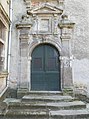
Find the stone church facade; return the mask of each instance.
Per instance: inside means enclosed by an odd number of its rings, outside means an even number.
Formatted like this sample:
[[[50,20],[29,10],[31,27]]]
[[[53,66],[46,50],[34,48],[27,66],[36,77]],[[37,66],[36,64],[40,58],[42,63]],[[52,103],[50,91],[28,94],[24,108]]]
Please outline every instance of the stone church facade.
[[[62,90],[66,88],[73,88],[73,79],[79,76],[74,76],[75,72],[76,74],[75,68],[76,64],[75,64],[77,60],[73,61],[74,58],[73,55],[78,58],[79,56],[75,53],[74,48],[74,44],[75,44],[77,39],[73,39],[77,37],[76,34],[76,24],[77,19],[76,15],[72,13],[71,9],[73,9],[73,12],[77,14],[75,8],[74,9],[72,8],[76,1],[71,2],[73,1],[68,2],[67,0],[43,0],[15,0],[17,1],[13,1],[13,11],[12,32],[12,43],[11,58],[9,86],[12,88],[15,88],[20,90],[24,90],[24,89],[29,91],[32,90],[41,90],[54,91],[58,91]],[[77,45],[76,44],[75,49],[77,49]]]
[[[74,23],[69,20],[67,15],[63,14],[64,6],[64,1],[54,1],[48,0],[50,1],[46,1],[36,0],[38,1],[32,0],[33,1],[24,0],[26,1],[22,1],[24,7],[22,8],[26,7],[25,10],[26,13],[22,14],[21,18],[14,25],[16,32],[15,34],[16,36],[17,37],[13,37],[17,40],[17,47],[16,54],[19,56],[13,58],[17,58],[17,61],[15,62],[17,66],[17,70],[15,71],[16,75],[12,77],[17,78],[17,80],[12,84],[16,84],[16,87],[19,89],[36,90],[59,91],[65,88],[72,88],[73,84],[72,77],[72,54],[71,49],[72,37],[74,25]],[[12,42],[12,46],[15,51],[15,46]],[[11,67],[13,68],[12,70],[15,68]]]

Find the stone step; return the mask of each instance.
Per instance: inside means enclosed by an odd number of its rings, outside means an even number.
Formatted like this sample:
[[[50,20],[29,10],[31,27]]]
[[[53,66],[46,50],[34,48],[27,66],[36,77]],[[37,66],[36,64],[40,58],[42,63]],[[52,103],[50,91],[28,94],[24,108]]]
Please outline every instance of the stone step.
[[[32,91],[20,90],[20,88],[17,92],[17,96],[18,98],[22,98],[24,95],[37,96],[46,96],[44,95],[48,96],[52,95],[50,96],[55,95],[63,95],[63,92],[61,91]]]
[[[8,106],[7,105],[7,109],[5,113],[4,112],[4,117],[3,119],[13,119],[11,118],[16,119],[89,119],[89,112],[87,107],[86,109],[86,104],[83,102],[77,100],[76,101],[74,97],[61,95],[59,94],[53,94],[54,92],[48,95],[48,92],[44,92],[44,94],[40,95],[40,91],[37,95],[35,91],[35,96],[33,91],[31,94],[23,96],[22,99],[8,99],[4,100]],[[0,117],[0,118],[1,119],[3,118]]]
[[[35,110],[33,111],[28,109],[24,109],[24,110],[19,111],[21,110],[11,110],[7,111],[6,116],[7,117],[15,117],[20,118],[18,117],[23,117],[27,119],[28,116],[29,118],[30,119],[35,119],[33,118],[37,119],[41,118],[42,119],[89,119],[89,111],[85,109],[81,110],[61,110],[57,111],[43,110]]]
[[[72,102],[62,102],[48,103],[32,103],[34,104],[27,103],[13,102],[9,104],[8,109],[21,109],[19,110],[26,109],[34,109],[32,110],[37,109],[44,109],[57,110],[64,109],[62,110],[66,109],[70,110],[68,109],[79,109],[83,108],[81,109],[86,108],[86,104],[81,101],[74,101]]]
[[[40,119],[41,118],[41,119],[47,119],[49,117],[49,111],[44,109],[44,110],[29,110],[29,109],[24,109],[20,111],[20,110],[17,109],[17,110],[14,110],[12,109],[12,110],[8,110],[5,116],[6,117],[6,119],[9,118],[9,119],[11,118],[11,119],[13,118],[13,119],[16,118],[17,119],[21,118],[21,117],[25,119]],[[11,117],[13,117],[11,118]]]
[[[51,119],[60,119],[58,118],[63,119],[89,119],[89,110],[85,109],[81,109],[83,110],[64,110],[54,111],[50,111]]]
[[[32,91],[28,92],[28,95],[39,96],[48,96],[59,95],[63,95],[62,91]]]
[[[39,102],[57,102],[61,101],[59,102],[64,101],[65,102],[66,101],[70,101],[74,100],[74,98],[70,96],[60,96],[56,95],[52,96],[34,96],[26,95],[22,98],[22,102],[36,103]]]

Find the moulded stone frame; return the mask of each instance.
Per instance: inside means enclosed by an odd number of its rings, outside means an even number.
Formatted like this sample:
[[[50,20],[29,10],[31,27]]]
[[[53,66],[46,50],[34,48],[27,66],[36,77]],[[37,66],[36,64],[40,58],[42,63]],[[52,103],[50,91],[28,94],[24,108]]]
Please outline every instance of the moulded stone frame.
[[[62,75],[65,73],[62,71],[66,70],[65,66],[64,65],[63,51],[59,38],[58,40],[54,40],[55,35],[52,39],[47,33],[47,36],[49,36],[49,37],[46,38],[46,36],[44,39],[44,34],[40,34],[40,38],[39,39],[37,34],[35,34],[31,34],[27,35],[30,36],[26,39],[28,39],[29,48],[28,49],[28,57],[27,55],[28,59],[27,64],[28,64],[27,71],[27,85],[26,89],[30,91],[31,89],[31,66],[32,56],[31,58],[33,50],[39,45],[44,44],[48,44],[54,46],[58,51],[60,55],[59,57],[60,61],[60,66],[61,74],[60,78],[61,76],[61,90],[63,90],[66,86],[67,85],[65,80],[64,77],[66,76]],[[35,35],[36,36],[36,40],[33,39],[33,36]],[[19,36],[19,37],[21,41],[20,33]],[[22,27],[19,28],[18,26],[19,31]],[[32,27],[29,27],[29,31],[30,29]],[[70,88],[72,85],[69,86],[69,87]],[[52,33],[51,36],[53,36]],[[70,68],[71,67],[67,68],[70,69]],[[21,80],[20,78],[19,80]]]
[[[31,58],[33,50],[39,45],[44,44],[49,44],[54,46],[58,51],[60,55],[59,57],[60,61],[61,77],[61,89],[62,91],[65,87],[69,88],[72,87],[72,83],[68,83],[68,81],[69,81],[73,82],[72,81],[71,75],[72,77],[71,71],[71,67],[69,66],[65,67],[64,60],[65,60],[63,52],[63,48],[60,42],[61,41],[66,40],[70,41],[71,39],[71,38],[68,34],[68,37],[61,36],[64,34],[60,34],[60,38],[58,37],[56,41],[55,38],[54,33],[49,33],[51,34],[44,32],[46,33],[39,33],[41,32],[34,33],[34,30],[33,32],[31,31],[28,36],[29,36],[28,39],[27,37],[29,46],[28,53],[28,60],[27,64],[28,62],[27,73],[27,82],[28,86],[27,84],[28,87],[26,87],[30,92],[31,88],[31,66],[32,56]],[[29,10],[28,9],[27,14],[32,16],[34,18],[32,19],[37,19],[38,21],[38,17],[44,16],[43,19],[45,18],[48,19],[48,17],[53,16],[55,19],[59,16],[56,15],[61,15],[63,11],[64,10],[56,9],[58,8],[53,8],[54,7],[47,4],[45,4],[39,7],[34,8],[36,9]],[[73,28],[74,24],[75,23],[71,23],[67,24],[59,24],[60,32],[64,27],[69,28]],[[50,7],[53,9],[55,10],[51,12],[50,11],[48,12],[39,12],[40,8],[41,9],[45,7],[50,8]],[[32,25],[27,24],[23,25],[25,24],[19,24],[21,25],[17,25],[18,30],[19,29],[24,28],[28,28],[29,26],[29,30],[30,29]],[[34,35],[36,36],[36,40],[34,40]],[[46,36],[47,34],[48,38],[44,37],[45,34]],[[53,36],[51,39],[49,35]],[[40,35],[40,39],[39,37],[38,35]],[[59,35],[57,34],[56,34],[57,36]],[[70,56],[68,57],[67,55],[68,59]],[[71,79],[66,79],[69,78]],[[69,84],[68,86],[66,85]],[[46,14],[46,18],[45,16]],[[32,28],[31,30],[33,30]],[[68,52],[70,52],[69,50]]]
[[[64,72],[64,68],[66,71],[66,68],[64,66],[63,50],[60,43],[59,38],[58,41],[56,41],[52,38],[48,37],[50,38],[44,38],[43,40],[44,35],[40,34],[41,39],[40,37],[39,41],[37,36],[37,40],[33,40],[33,34],[30,34],[28,38],[27,38],[29,46],[28,50],[28,54],[27,59],[28,57],[27,65],[28,63],[27,68],[27,82],[26,80],[27,85],[26,89],[30,91],[31,89],[31,66],[32,56],[31,58],[33,50],[39,45],[44,44],[48,44],[54,46],[58,51],[60,55],[59,57],[60,61],[60,65],[61,77],[60,75],[61,81],[61,90],[63,90],[66,86],[66,82],[64,78],[66,76],[62,75],[64,74],[63,70]],[[20,37],[20,33],[19,35],[20,41],[22,38]],[[22,79],[19,79],[19,83],[20,81]]]
[[[49,44],[50,45],[54,46],[58,51],[60,55],[59,57],[60,63],[60,70],[61,74],[60,72],[61,84],[61,91],[63,88],[63,80],[62,73],[63,69],[61,68],[63,68],[62,63],[63,65],[62,61],[62,57],[61,59],[62,55],[61,57],[62,50],[59,43],[57,43],[51,39],[47,40],[47,38],[45,41],[39,40],[41,41],[35,42],[34,41],[30,44],[29,48],[29,52],[28,61],[28,73],[29,71],[28,75],[29,89],[30,92],[31,88],[31,66],[32,56],[31,58],[33,50],[39,45]],[[29,79],[30,76],[30,81]],[[33,44],[35,45],[32,45]]]

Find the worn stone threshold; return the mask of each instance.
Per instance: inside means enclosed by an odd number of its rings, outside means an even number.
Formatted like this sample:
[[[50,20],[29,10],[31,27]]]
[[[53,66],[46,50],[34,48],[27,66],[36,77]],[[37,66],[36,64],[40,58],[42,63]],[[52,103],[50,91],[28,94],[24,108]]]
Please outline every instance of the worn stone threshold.
[[[72,100],[74,98],[70,96],[34,96],[36,97],[33,96],[27,95],[23,97],[22,100],[55,100],[53,101],[60,100],[64,100],[62,99],[67,100]]]
[[[89,117],[89,110],[85,109],[81,109],[83,110],[62,110],[54,111],[50,111],[50,115],[55,116],[71,116],[78,115],[76,116],[80,115],[82,116],[83,115],[88,115]]]
[[[58,108],[67,107],[65,108],[69,107],[73,107],[76,108],[74,107],[79,108],[86,108],[86,104],[81,101],[65,102],[56,102],[52,103],[54,102],[50,103],[45,103],[47,102],[41,103],[26,103],[18,101],[12,101],[14,102],[9,102],[10,107],[16,108],[15,107],[19,108],[24,107],[30,108],[31,107],[51,107],[49,108],[53,107],[56,108],[54,107]]]

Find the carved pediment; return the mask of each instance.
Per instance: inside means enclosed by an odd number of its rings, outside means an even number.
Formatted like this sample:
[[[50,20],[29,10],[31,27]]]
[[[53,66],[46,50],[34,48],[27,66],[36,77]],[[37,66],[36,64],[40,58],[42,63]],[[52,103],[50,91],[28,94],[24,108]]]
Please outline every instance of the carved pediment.
[[[35,9],[29,10],[28,9],[28,14],[45,14],[43,13],[47,14],[49,13],[52,14],[62,14],[63,10],[62,10],[59,8],[55,6],[53,6],[49,4],[45,3],[47,4],[43,4],[39,6],[34,8]]]

